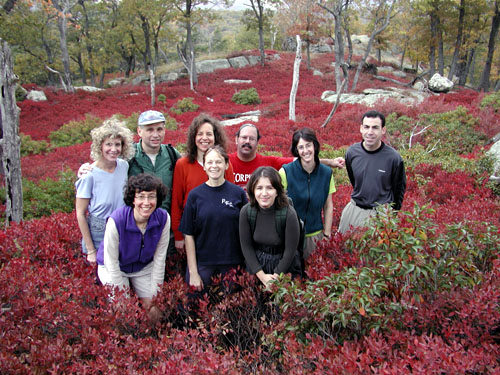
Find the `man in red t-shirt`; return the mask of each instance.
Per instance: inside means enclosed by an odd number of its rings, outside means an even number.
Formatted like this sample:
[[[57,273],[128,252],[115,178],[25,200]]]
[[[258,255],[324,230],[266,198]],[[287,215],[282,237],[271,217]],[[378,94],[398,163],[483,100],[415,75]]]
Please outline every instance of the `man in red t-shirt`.
[[[291,157],[265,156],[257,153],[257,148],[260,138],[260,133],[255,125],[247,123],[242,125],[236,134],[235,139],[237,147],[237,152],[229,155],[230,161],[232,165],[234,176],[234,183],[245,189],[248,181],[254,170],[261,166],[270,166],[278,170],[285,164],[292,162],[295,158]],[[339,157],[334,159],[319,159],[322,163],[330,167],[345,168],[345,162],[343,158]]]

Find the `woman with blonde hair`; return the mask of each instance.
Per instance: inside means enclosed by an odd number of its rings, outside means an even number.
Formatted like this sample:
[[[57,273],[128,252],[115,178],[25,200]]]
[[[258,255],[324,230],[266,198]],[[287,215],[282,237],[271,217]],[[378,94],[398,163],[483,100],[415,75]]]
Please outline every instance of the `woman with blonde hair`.
[[[124,206],[123,193],[128,175],[128,164],[126,160],[132,157],[135,151],[132,145],[132,132],[119,121],[113,118],[105,121],[103,125],[91,131],[92,143],[90,157],[94,161],[92,170],[79,178],[76,182],[76,214],[79,227],[82,234],[82,251],[87,257],[87,262],[96,263],[96,252],[104,236],[106,220],[115,209]]]
[[[178,229],[187,200],[189,192],[194,188],[207,181],[208,177],[203,168],[203,156],[210,146],[219,145],[225,150],[227,141],[226,135],[220,122],[214,118],[206,114],[202,113],[193,120],[188,130],[187,139],[187,155],[177,161],[174,172],[172,192],[172,206],[171,210],[172,220],[172,226],[175,238],[175,247],[180,250],[184,245],[184,238],[182,234]],[[234,183],[233,166],[229,163],[224,176],[227,181]]]

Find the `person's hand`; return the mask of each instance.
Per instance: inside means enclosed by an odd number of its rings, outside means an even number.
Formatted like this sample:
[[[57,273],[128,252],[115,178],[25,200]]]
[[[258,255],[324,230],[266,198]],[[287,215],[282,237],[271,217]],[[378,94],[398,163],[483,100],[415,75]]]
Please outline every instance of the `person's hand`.
[[[152,305],[149,309],[148,312],[148,316],[150,320],[154,323],[159,321],[161,319],[162,315],[161,311],[156,306]]]
[[[97,252],[95,248],[93,251],[91,251],[89,250],[87,254],[87,261],[92,264],[95,264],[96,262],[96,256]]]
[[[78,170],[77,175],[78,178],[80,178],[84,175],[91,171],[92,171],[93,167],[90,163],[83,163]]]
[[[341,157],[336,157],[338,158],[333,159],[333,167],[340,168],[345,168],[345,159]]]
[[[196,272],[197,273],[190,274],[189,279],[190,277],[189,285],[198,291],[202,291],[204,287],[203,282],[203,281],[198,273]]]
[[[175,248],[178,250],[182,250],[184,247],[184,240],[176,240],[175,243]]]
[[[278,279],[279,275],[275,273],[273,274],[269,274],[262,272],[264,271],[259,271],[256,275],[266,288],[268,288],[271,282]]]

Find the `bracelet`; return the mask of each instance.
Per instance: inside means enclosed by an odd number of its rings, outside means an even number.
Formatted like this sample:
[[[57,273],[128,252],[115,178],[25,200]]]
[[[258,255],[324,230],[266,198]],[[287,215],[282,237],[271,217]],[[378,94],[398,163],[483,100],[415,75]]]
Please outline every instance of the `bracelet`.
[[[331,237],[331,235],[327,235],[327,234],[323,232],[323,237],[326,238],[330,239]]]

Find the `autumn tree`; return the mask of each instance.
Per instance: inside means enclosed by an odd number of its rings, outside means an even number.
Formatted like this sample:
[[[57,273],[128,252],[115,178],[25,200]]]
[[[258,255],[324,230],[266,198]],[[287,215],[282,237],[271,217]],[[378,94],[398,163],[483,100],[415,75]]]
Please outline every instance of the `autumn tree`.
[[[325,21],[324,13],[317,3],[317,0],[283,0],[278,9],[276,17],[277,22],[284,31],[284,34],[290,36],[299,35],[306,45],[307,59],[307,68],[311,69],[310,48],[311,43],[317,42],[322,32],[321,26]]]
[[[347,11],[351,0],[319,0],[318,5],[334,17],[334,43],[335,65],[335,74],[337,93],[342,84],[343,80],[348,81],[348,74],[347,65],[345,62],[345,49],[343,27],[344,16]]]

